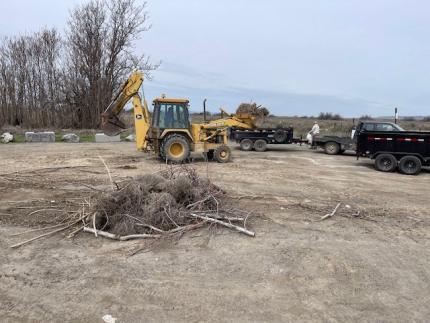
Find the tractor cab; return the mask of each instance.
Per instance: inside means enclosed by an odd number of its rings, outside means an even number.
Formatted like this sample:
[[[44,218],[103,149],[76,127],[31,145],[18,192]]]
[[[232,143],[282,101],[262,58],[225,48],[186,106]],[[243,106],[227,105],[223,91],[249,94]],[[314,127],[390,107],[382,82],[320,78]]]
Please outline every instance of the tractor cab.
[[[157,98],[153,101],[152,128],[158,129],[162,131],[165,129],[190,129],[189,112],[188,107],[190,102],[186,99],[170,99],[162,97],[163,98]]]

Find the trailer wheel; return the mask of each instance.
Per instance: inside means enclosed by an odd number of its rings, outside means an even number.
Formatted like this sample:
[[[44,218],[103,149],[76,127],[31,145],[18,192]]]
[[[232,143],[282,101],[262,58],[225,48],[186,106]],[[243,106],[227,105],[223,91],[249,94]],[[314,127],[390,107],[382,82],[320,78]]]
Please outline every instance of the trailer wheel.
[[[240,141],[240,144],[241,150],[246,151],[251,151],[253,147],[253,141],[249,139],[244,139]]]
[[[340,151],[340,145],[338,143],[334,142],[327,142],[324,146],[325,153],[331,155],[337,155]]]
[[[231,152],[229,147],[225,145],[221,145],[215,149],[214,152],[214,158],[217,162],[221,163],[225,163],[230,161],[231,159]]]
[[[415,156],[405,156],[400,159],[399,165],[399,169],[403,174],[410,175],[414,175],[418,174],[421,170],[422,166],[421,160]]]
[[[267,143],[266,141],[262,139],[259,139],[255,141],[254,145],[254,149],[258,152],[264,152],[267,148]]]
[[[273,136],[273,137],[277,143],[284,143],[287,138],[287,132],[285,130],[279,129],[277,130],[276,130]]]
[[[397,167],[397,160],[393,155],[389,154],[381,154],[376,157],[375,162],[375,167],[378,171],[387,172],[393,172]]]

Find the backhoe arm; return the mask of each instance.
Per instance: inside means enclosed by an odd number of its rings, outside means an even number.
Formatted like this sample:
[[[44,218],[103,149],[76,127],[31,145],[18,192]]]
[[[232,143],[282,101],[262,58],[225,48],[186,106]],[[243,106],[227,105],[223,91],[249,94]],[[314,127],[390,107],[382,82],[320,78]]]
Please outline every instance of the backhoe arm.
[[[120,121],[119,116],[125,106],[131,98],[138,94],[138,92],[143,82],[143,74],[138,71],[132,73],[130,77],[127,80],[120,88],[105,111],[102,114],[102,118],[101,127],[107,135],[115,136],[127,128],[124,123]]]
[[[252,129],[256,128],[255,122],[258,118],[250,114],[230,114],[221,108],[222,115],[227,115],[227,117],[219,118],[221,119],[212,120],[205,124],[201,124],[203,129],[214,129],[222,127],[227,127],[245,129]]]
[[[146,138],[151,123],[149,111],[146,100],[144,100],[143,105],[140,97],[138,93],[143,81],[143,74],[138,71],[132,73],[128,79],[121,87],[107,108],[102,114],[102,119],[101,128],[103,129],[104,133],[111,136],[119,134],[127,128],[125,124],[119,119],[119,115],[123,110],[126,104],[132,99],[134,114],[136,141],[137,150],[148,150],[148,142]]]

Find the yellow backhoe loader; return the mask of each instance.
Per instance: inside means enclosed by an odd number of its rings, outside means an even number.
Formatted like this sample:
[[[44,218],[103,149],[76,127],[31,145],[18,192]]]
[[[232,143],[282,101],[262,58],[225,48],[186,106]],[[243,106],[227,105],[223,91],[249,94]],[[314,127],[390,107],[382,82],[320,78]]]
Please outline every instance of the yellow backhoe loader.
[[[143,72],[135,71],[121,87],[103,114],[101,127],[106,135],[115,135],[125,130],[127,126],[119,120],[119,115],[129,100],[132,99],[134,113],[136,146],[139,151],[153,151],[164,160],[179,163],[183,162],[189,158],[191,152],[200,152],[208,157],[222,163],[230,161],[231,151],[227,145],[228,139],[228,128],[251,129],[255,128],[255,123],[260,117],[246,113],[231,115],[221,109],[222,118],[198,124],[190,124],[189,117],[189,100],[167,98],[163,96],[153,100],[153,111],[151,115],[145,98],[142,102],[139,92],[143,82]]]

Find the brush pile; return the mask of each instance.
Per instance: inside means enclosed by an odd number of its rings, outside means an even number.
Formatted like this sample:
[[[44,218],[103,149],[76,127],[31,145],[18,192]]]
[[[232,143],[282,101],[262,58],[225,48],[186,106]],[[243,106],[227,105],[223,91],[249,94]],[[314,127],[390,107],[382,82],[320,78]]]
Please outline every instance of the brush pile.
[[[214,224],[225,226],[254,237],[254,233],[244,228],[249,213],[234,209],[224,191],[206,179],[200,178],[194,169],[186,167],[177,168],[170,168],[157,174],[150,174],[137,177],[121,183],[115,191],[101,195],[93,205],[84,231],[89,232],[118,240],[126,240],[140,238],[156,238],[181,233],[207,225]]]
[[[241,103],[237,109],[235,114],[243,114],[245,113],[264,118],[265,117],[269,115],[269,110],[261,105],[257,105],[256,103]]]

